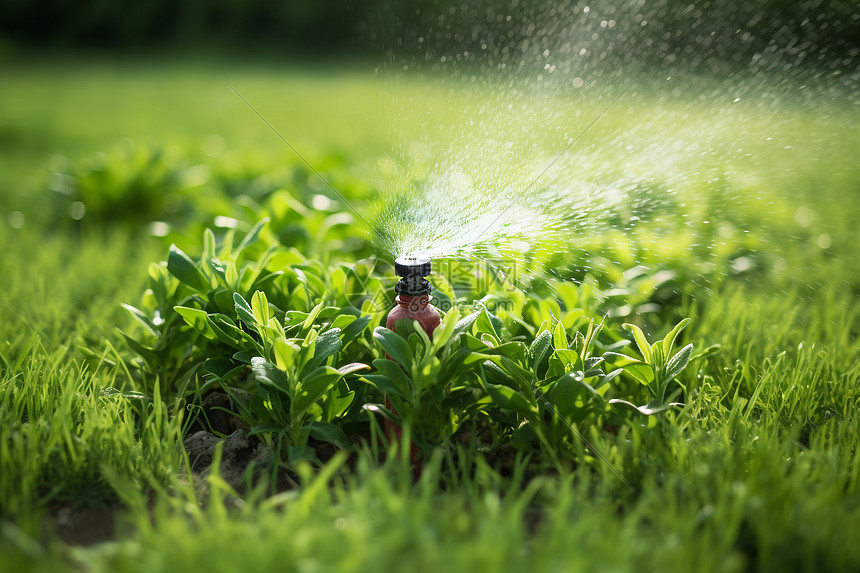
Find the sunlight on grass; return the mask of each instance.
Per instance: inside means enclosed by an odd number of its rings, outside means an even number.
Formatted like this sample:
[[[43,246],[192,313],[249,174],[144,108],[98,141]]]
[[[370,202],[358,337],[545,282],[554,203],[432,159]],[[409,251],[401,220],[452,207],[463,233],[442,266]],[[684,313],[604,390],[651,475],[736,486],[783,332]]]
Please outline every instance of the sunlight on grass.
[[[860,259],[855,254],[860,143],[855,110],[841,104],[782,102],[766,114],[744,101],[731,107],[694,80],[680,96],[643,81],[572,151],[553,181],[571,191],[616,186],[621,200],[583,204],[579,226],[516,249],[483,252],[498,266],[453,258],[434,261],[434,302],[452,309],[433,343],[409,328],[381,329],[395,278],[377,230],[365,227],[223,82],[229,81],[354,205],[372,220],[382,200],[416,201],[445,153],[493,181],[520,181],[525,165],[543,165],[557,148],[551,126],[584,127],[619,86],[550,100],[560,104],[527,155],[486,157],[523,124],[511,120],[484,149],[468,124],[486,99],[487,84],[465,88],[407,76],[392,82],[355,69],[302,70],[295,67],[56,61],[5,66],[0,104],[0,283],[0,556],[14,570],[226,571],[238,569],[522,571],[664,568],[674,570],[853,570],[860,564],[860,550],[851,535],[860,528],[860,458],[857,453],[860,376]],[[208,473],[184,452],[183,440],[200,431],[248,438],[239,480],[216,463]],[[411,465],[406,440],[382,455],[381,421],[369,416],[363,405],[402,422],[424,456],[420,471]],[[111,532],[82,547],[67,521],[93,507],[110,516]],[[666,335],[687,316],[676,342]]]

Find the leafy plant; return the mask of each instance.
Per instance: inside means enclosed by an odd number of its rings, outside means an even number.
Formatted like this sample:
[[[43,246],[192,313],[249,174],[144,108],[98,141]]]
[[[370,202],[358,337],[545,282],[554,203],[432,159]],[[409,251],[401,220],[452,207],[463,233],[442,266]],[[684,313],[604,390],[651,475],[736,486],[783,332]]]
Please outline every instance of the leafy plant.
[[[452,309],[434,332],[432,341],[415,320],[403,319],[396,322],[396,332],[381,326],[374,329],[374,336],[389,357],[373,360],[375,373],[364,375],[364,379],[385,395],[391,406],[375,403],[364,405],[367,410],[381,415],[399,425],[409,426],[413,440],[425,450],[448,441],[462,425],[489,404],[478,382],[477,368],[482,356],[471,351],[464,341],[467,332],[481,315],[476,312],[461,318],[458,309]]]
[[[540,444],[540,452],[558,463],[560,454],[576,455],[570,441],[579,437],[578,425],[602,427],[609,420],[624,420],[613,414],[613,405],[633,406],[641,414],[654,415],[677,403],[665,403],[665,391],[669,384],[689,362],[692,345],[688,345],[674,355],[670,354],[678,333],[689,323],[689,318],[682,321],[658,344],[648,346],[649,353],[640,360],[615,352],[630,343],[623,339],[604,345],[597,343],[604,324],[589,320],[584,331],[577,330],[570,337],[562,321],[541,324],[537,335],[529,346],[509,339],[500,320],[484,309],[481,314],[485,331],[480,337],[465,335],[465,339],[471,350],[484,359],[480,368],[480,376],[488,395],[498,410],[495,414],[496,419],[511,430],[511,443],[522,449],[533,451],[533,444]],[[661,393],[648,406],[636,407],[631,401],[639,394],[615,383],[625,370],[637,376],[643,376],[642,366],[651,367],[656,374],[650,380],[649,391]],[[594,353],[599,347],[603,348],[603,355]]]
[[[689,361],[692,345],[672,354],[675,339],[689,321],[682,322],[662,341],[649,346],[640,330],[633,331],[641,357],[617,353],[628,341],[611,332],[600,342],[604,324],[587,318],[591,287],[558,286],[557,297],[529,296],[512,284],[502,294],[487,293],[465,317],[455,305],[431,338],[414,321],[400,320],[393,331],[376,325],[383,317],[380,296],[388,286],[374,266],[336,264],[329,268],[273,241],[264,218],[234,247],[234,232],[228,232],[219,243],[211,230],[205,231],[201,259],[195,260],[173,245],[165,264],[153,266],[144,310],[125,306],[144,329],[143,339],[126,338],[143,359],[140,370],[144,378],[151,376],[180,395],[190,396],[218,386],[230,394],[234,414],[267,443],[286,437],[290,461],[313,458],[307,441],[312,438],[349,448],[345,426],[352,422],[367,424],[360,407],[408,428],[414,440],[425,452],[452,439],[468,420],[481,427],[483,445],[496,449],[508,440],[525,451],[540,451],[557,463],[563,457],[577,455],[572,443],[579,426],[603,427],[618,405],[649,415],[668,409],[667,388]],[[441,278],[436,276],[437,292],[453,305],[456,292]],[[361,379],[348,379],[356,371],[368,369],[366,355],[378,356]],[[637,406],[641,385],[652,395],[646,406]],[[640,384],[632,387],[617,383],[623,371]],[[489,310],[489,303],[499,308],[500,316]]]
[[[611,382],[619,374],[618,370],[606,373],[600,366],[604,358],[590,354],[603,324],[595,325],[591,319],[585,334],[577,331],[571,339],[562,322],[541,325],[541,330],[529,347],[515,341],[498,345],[490,353],[491,357],[483,364],[488,392],[495,404],[508,413],[508,425],[513,431],[511,439],[518,448],[530,450],[532,443],[539,443],[554,461],[559,462],[556,453],[564,443],[571,440],[573,425],[584,424],[597,424],[608,411],[608,404],[605,397]]]
[[[315,458],[315,453],[307,447],[308,436],[345,448],[350,447],[350,443],[342,428],[332,423],[344,414],[353,401],[355,394],[346,383],[344,376],[369,367],[361,363],[350,363],[336,369],[329,364],[345,343],[349,343],[367,323],[367,319],[342,314],[332,323],[340,325],[321,331],[313,326],[314,318],[325,310],[320,302],[302,321],[286,328],[274,315],[264,293],[259,291],[254,294],[250,306],[238,293],[234,295],[236,311],[242,324],[258,336],[252,342],[257,355],[249,358],[256,384],[254,395],[244,410],[247,421],[254,424],[248,434],[288,435],[290,439],[288,453],[291,462]],[[233,358],[246,360],[250,352],[246,350]],[[295,331],[299,336],[286,337],[289,331]]]
[[[218,374],[224,373],[211,368],[245,347],[249,338],[240,330],[235,328],[235,314],[232,297],[237,292],[243,293],[268,287],[284,273],[266,268],[274,252],[271,247],[256,261],[250,254],[266,224],[266,220],[261,220],[234,249],[234,232],[228,232],[218,248],[214,234],[208,229],[204,235],[203,250],[200,260],[194,261],[175,245],[171,245],[167,263],[151,264],[149,270],[149,287],[144,294],[141,309],[127,304],[123,305],[142,328],[139,336],[123,333],[128,344],[142,359],[137,368],[148,386],[158,381],[169,394],[187,395],[198,390],[196,375],[202,371]]]
[[[621,368],[629,375],[647,388],[653,399],[646,405],[638,406],[626,400],[612,399],[609,403],[622,404],[631,407],[643,414],[650,415],[663,411],[673,406],[681,406],[683,403],[671,402],[681,391],[680,386],[669,393],[670,385],[689,363],[693,350],[693,343],[688,344],[673,353],[675,342],[680,332],[689,325],[691,319],[685,318],[680,322],[661,340],[649,344],[642,330],[636,325],[626,323],[622,326],[631,331],[642,359],[635,359],[628,356],[610,352],[604,356],[608,362]]]
[[[370,321],[343,296],[345,272],[339,265],[330,272],[320,264],[309,261],[294,249],[284,247],[272,239],[267,230],[268,220],[262,219],[236,244],[235,231],[229,230],[219,242],[211,230],[204,231],[202,255],[196,261],[175,245],[171,245],[167,262],[149,265],[149,286],[139,307],[123,305],[142,328],[135,333],[123,333],[129,345],[139,356],[138,369],[140,377],[150,386],[157,379],[167,392],[186,396],[206,388],[206,383],[200,384],[199,375],[209,376],[208,385],[242,374],[244,365],[250,365],[248,353],[257,343],[250,325],[240,326],[241,316],[235,301],[237,295],[243,300],[256,292],[265,292],[273,314],[287,326],[308,322],[322,328],[335,321],[334,327],[345,328],[355,321],[348,334],[357,336]],[[367,350],[370,340],[362,340],[349,351],[354,358]],[[341,304],[340,308],[328,306],[317,308],[324,299]]]

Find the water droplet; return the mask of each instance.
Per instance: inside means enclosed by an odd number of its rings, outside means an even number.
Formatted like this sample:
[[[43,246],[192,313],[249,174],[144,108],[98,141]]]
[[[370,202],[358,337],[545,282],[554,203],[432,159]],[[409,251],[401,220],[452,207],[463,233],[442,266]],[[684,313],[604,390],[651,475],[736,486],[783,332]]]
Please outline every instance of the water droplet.
[[[317,194],[312,197],[311,202],[311,206],[316,210],[325,211],[329,211],[336,207],[337,203],[327,196],[322,194]]]
[[[805,228],[810,226],[814,220],[815,216],[814,212],[809,208],[805,206],[801,206],[796,210],[795,215],[795,220],[798,225]]]
[[[75,220],[81,220],[84,216],[86,212],[86,207],[84,203],[79,201],[74,201],[76,202],[71,203],[68,210],[70,217]]]
[[[167,236],[170,232],[170,226],[167,222],[161,221],[154,221],[149,224],[148,230],[150,235],[157,237],[163,237]]]
[[[25,217],[23,212],[19,211],[12,211],[9,216],[9,223],[12,228],[18,229],[22,228],[25,222]]]

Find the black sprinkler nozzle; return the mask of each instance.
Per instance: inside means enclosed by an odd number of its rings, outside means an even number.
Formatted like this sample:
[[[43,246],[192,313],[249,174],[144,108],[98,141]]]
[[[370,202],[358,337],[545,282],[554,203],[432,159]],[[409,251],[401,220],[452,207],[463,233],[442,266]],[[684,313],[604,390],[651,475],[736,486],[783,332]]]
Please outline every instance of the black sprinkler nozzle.
[[[431,260],[427,257],[402,256],[395,260],[395,274],[402,277],[395,286],[395,291],[398,295],[415,296],[429,295],[431,291],[430,284],[425,277],[429,275],[431,271]]]

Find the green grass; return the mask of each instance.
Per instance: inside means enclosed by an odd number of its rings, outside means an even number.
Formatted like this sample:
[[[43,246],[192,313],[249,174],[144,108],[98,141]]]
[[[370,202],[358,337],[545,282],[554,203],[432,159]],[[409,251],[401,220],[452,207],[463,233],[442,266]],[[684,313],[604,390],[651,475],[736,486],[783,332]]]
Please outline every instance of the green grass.
[[[852,533],[860,529],[860,341],[860,260],[855,253],[860,177],[857,112],[840,99],[807,107],[789,100],[766,110],[685,95],[663,96],[654,87],[615,108],[583,150],[583,165],[598,165],[588,146],[644,120],[646,133],[670,143],[691,142],[699,131],[714,150],[742,148],[753,154],[709,152],[697,166],[631,167],[672,186],[686,202],[676,222],[591,238],[589,279],[602,290],[623,286],[625,293],[585,306],[588,315],[611,309],[610,328],[637,321],[653,341],[681,316],[694,318],[684,338],[699,348],[719,343],[721,350],[684,371],[685,407],[619,427],[617,437],[597,426],[582,426],[591,448],[569,436],[580,463],[548,471],[520,458],[511,472],[495,467],[465,445],[436,450],[415,484],[411,467],[392,457],[380,465],[368,447],[347,463],[339,456],[322,468],[301,464],[294,469],[301,488],[271,496],[264,483],[239,498],[217,474],[202,482],[183,471],[182,430],[188,414],[180,401],[149,389],[119,331],[134,328],[120,302],[139,304],[149,263],[167,258],[166,242],[107,218],[96,225],[53,217],[47,172],[58,153],[80,166],[124,137],[167,150],[167,171],[205,162],[227,183],[265,175],[304,202],[316,191],[267,127],[222,82],[227,79],[352,197],[367,198],[374,190],[368,165],[420,121],[396,112],[403,132],[382,124],[391,102],[421,92],[420,106],[444,109],[448,90],[428,80],[401,81],[393,88],[357,71],[308,72],[288,68],[204,67],[185,64],[31,62],[4,66],[0,100],[0,286],[0,557],[10,570],[176,571],[281,568],[288,570],[558,570],[857,570],[860,552]],[[68,546],[54,529],[57,508],[70,506],[118,508],[119,524],[113,539],[90,547]],[[655,285],[626,280],[622,272],[636,264],[673,271],[676,294],[656,313],[638,315],[642,304],[654,301]],[[169,238],[196,256],[203,248],[200,231],[220,210],[201,201]],[[322,241],[298,242],[311,259],[358,257],[335,246],[343,234],[364,232],[352,225]],[[230,215],[248,223],[272,206],[257,196],[248,213],[226,202]],[[224,152],[214,159],[203,150],[210,133],[224,137]],[[677,120],[670,129],[643,118],[657,109]],[[611,146],[602,161],[623,163],[629,152]],[[730,270],[739,256],[749,256],[755,266],[741,273]],[[22,229],[7,225],[14,209],[26,214]],[[469,114],[467,104],[443,116],[450,121]],[[309,216],[298,223],[315,233],[321,222]],[[480,102],[480,92],[462,89],[464,101]],[[685,128],[680,112],[698,119]],[[253,195],[250,184],[236,194]]]

